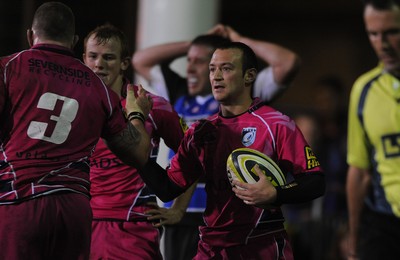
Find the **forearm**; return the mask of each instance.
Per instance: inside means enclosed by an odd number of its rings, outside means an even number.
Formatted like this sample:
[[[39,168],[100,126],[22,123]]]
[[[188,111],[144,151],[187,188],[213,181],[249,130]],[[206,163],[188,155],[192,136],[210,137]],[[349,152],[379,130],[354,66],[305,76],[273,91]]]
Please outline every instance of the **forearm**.
[[[172,207],[174,210],[178,210],[182,212],[183,213],[185,213],[188,206],[190,202],[192,196],[196,188],[197,184],[197,182],[196,182],[190,186],[185,192],[175,199],[173,204]]]
[[[137,119],[133,119],[127,124],[127,128],[122,131],[117,135],[104,141],[110,150],[120,158],[122,162],[128,165],[136,167],[140,167],[144,166],[148,159],[150,151],[150,139],[145,129],[144,125],[141,121]]]
[[[153,66],[169,61],[171,61],[177,58],[184,56],[187,52],[190,46],[190,41],[184,41],[182,42],[177,42],[158,45],[154,46],[138,51],[133,55],[132,59],[132,63],[135,70],[142,76],[147,80],[150,80],[150,71]]]
[[[367,193],[367,191],[370,185],[370,174],[365,170],[350,166],[348,170],[346,185],[347,199],[348,208],[349,216],[349,250],[351,254],[356,254],[357,241],[358,237],[359,221],[363,207],[364,203],[364,199]]]
[[[165,202],[171,201],[172,200],[184,192],[184,189],[180,187],[170,180],[168,176],[167,171],[160,166],[155,162],[151,160],[147,160],[149,161],[138,171],[142,179],[155,193],[158,198]]]
[[[299,177],[293,182],[281,187],[277,187],[277,197],[274,203],[275,205],[288,204],[301,203],[306,202],[319,197],[323,195],[325,191],[325,179],[323,173],[307,173],[300,177]]]
[[[244,43],[252,48],[256,55],[264,62],[271,66],[273,70],[274,78],[277,83],[281,85],[285,85],[289,84],[297,73],[299,69],[300,65],[300,59],[298,55],[294,52],[284,47],[277,44],[272,43],[253,39],[246,37],[239,36],[235,41],[239,41]]]

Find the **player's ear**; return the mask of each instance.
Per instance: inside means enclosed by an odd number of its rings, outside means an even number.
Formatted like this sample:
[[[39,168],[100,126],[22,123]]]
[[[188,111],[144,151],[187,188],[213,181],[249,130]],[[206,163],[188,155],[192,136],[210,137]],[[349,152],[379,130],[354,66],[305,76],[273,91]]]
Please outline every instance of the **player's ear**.
[[[126,71],[128,68],[130,64],[130,57],[126,57],[122,59],[121,64],[121,69],[122,71]]]
[[[251,69],[246,70],[244,77],[245,81],[246,84],[250,84],[254,82],[256,78],[257,72],[255,71],[257,70],[253,68]]]
[[[72,44],[71,49],[73,49],[78,42],[79,40],[79,36],[78,35],[74,35],[73,41]]]
[[[34,46],[33,45],[33,31],[31,29],[27,29],[26,36],[27,34],[27,40],[30,47]]]

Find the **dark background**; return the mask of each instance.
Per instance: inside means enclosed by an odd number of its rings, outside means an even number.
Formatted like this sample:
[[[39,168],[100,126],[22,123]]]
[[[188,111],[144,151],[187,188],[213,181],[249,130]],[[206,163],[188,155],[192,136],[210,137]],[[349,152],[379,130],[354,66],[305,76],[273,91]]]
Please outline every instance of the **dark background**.
[[[279,43],[297,52],[303,60],[301,70],[289,90],[275,103],[279,106],[296,107],[308,107],[313,105],[313,89],[318,78],[325,75],[334,75],[343,80],[347,97],[352,84],[357,76],[376,65],[377,61],[365,33],[362,18],[362,8],[361,1],[343,0],[330,1],[310,0],[305,1],[291,0],[274,1],[270,0],[221,0],[220,15],[220,22],[230,25],[240,33],[250,37]],[[82,40],[87,33],[98,25],[109,22],[120,28],[127,34],[133,50],[135,49],[135,35],[138,0],[95,1],[89,0],[64,0],[63,2],[70,6],[74,12],[76,17],[77,30],[80,40],[75,50],[76,56],[81,57],[82,51]],[[0,57],[28,47],[26,40],[26,29],[30,27],[33,14],[36,8],[45,1],[41,0],[19,0],[9,1],[1,0],[0,5]]]

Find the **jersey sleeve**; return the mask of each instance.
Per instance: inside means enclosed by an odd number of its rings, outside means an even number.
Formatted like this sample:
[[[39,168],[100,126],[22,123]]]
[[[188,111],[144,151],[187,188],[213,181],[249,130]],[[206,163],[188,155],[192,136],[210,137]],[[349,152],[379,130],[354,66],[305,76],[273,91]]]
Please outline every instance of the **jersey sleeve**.
[[[169,102],[165,99],[156,95],[152,95],[153,103],[153,107],[150,114],[153,119],[154,128],[156,134],[162,138],[167,146],[176,152],[183,137],[184,133],[187,129],[185,122],[180,118]]]
[[[349,108],[348,113],[348,127],[347,150],[347,163],[350,165],[355,166],[362,169],[368,169],[370,166],[370,162],[368,148],[368,142],[359,117],[358,116],[358,109],[360,101],[360,97],[364,83],[363,79],[359,79],[353,86],[350,96]]]
[[[186,189],[202,176],[204,172],[200,159],[201,156],[199,150],[196,146],[194,130],[197,123],[188,128],[190,129],[185,132],[185,135],[177,152],[171,161],[170,166],[167,170],[169,178],[176,184],[181,187]]]
[[[322,172],[322,169],[316,155],[314,153],[301,132],[292,119],[287,125],[279,124],[279,129],[278,131],[280,134],[277,141],[277,150],[279,165],[282,168],[283,172],[287,172],[295,176],[302,173]]]
[[[282,89],[286,88],[286,86],[278,85],[275,81],[273,74],[273,71],[271,67],[266,67],[257,74],[256,80],[253,87],[253,97],[259,97],[261,100],[266,101],[271,101]]]

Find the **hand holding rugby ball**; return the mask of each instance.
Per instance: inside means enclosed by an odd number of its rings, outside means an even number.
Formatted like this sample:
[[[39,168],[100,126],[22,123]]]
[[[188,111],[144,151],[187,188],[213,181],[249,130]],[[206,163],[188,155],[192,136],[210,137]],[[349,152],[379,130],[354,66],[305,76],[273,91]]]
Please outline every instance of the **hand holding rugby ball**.
[[[260,168],[274,186],[281,186],[285,184],[286,180],[284,175],[280,169],[273,160],[266,155],[256,150],[251,149],[247,148],[240,148],[233,151],[229,156],[227,160],[227,174],[232,185],[232,180],[236,180],[247,183],[256,183],[259,179],[259,178],[254,168],[257,163]]]

